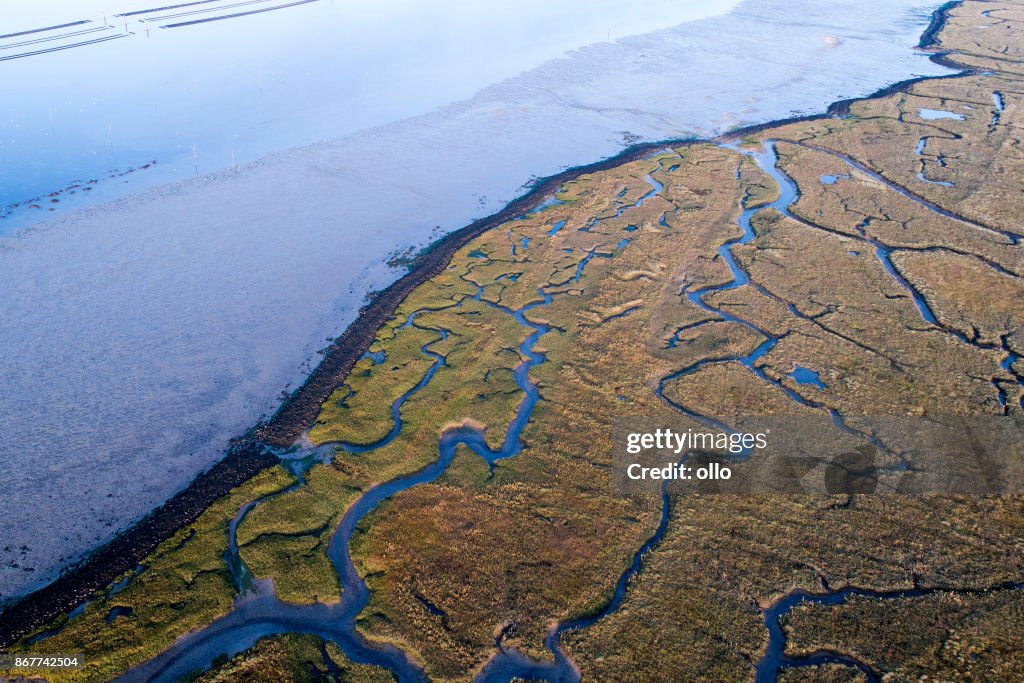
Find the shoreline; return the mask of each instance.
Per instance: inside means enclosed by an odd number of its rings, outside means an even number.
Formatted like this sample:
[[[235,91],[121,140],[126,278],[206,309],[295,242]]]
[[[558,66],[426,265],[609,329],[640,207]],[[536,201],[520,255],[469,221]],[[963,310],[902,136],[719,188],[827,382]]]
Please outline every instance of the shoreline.
[[[281,462],[266,446],[290,447],[316,418],[324,401],[344,382],[355,363],[370,346],[380,328],[414,289],[443,271],[457,251],[474,238],[537,207],[567,181],[640,159],[665,148],[727,140],[795,122],[829,119],[849,115],[850,104],[903,91],[918,82],[973,74],[978,71],[947,59],[946,54],[937,48],[937,36],[945,24],[949,11],[963,4],[960,0],[950,0],[935,10],[916,49],[935,52],[928,59],[958,73],[917,77],[892,83],[866,96],[835,101],[823,113],[778,119],[735,129],[711,138],[684,138],[638,143],[600,161],[574,167],[537,181],[530,189],[495,213],[479,219],[436,240],[414,258],[407,272],[361,308],[355,320],[331,343],[320,363],[267,421],[255,426],[244,436],[232,443],[223,458],[200,474],[165,503],[67,569],[56,580],[1,607],[0,648],[6,648],[25,635],[75,607],[137,565],[159,545],[183,527],[192,523],[216,500],[263,471]]]

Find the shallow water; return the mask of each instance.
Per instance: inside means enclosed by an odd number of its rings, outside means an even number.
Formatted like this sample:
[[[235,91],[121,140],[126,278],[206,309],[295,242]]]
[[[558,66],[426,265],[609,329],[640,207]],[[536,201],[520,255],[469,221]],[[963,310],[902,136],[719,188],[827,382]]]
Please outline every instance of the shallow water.
[[[945,119],[960,120],[964,120],[964,115],[957,113],[944,110],[929,109],[925,108],[920,108],[918,111],[920,117],[925,120],[940,120]]]
[[[797,365],[789,375],[799,384],[810,385],[820,390],[825,390],[826,388],[824,384],[821,380],[818,372],[802,366]]]
[[[3,395],[0,399],[0,451],[7,473],[0,557],[0,591],[5,596],[42,584],[65,564],[155,507],[218,457],[229,439],[275,408],[278,392],[298,383],[318,358],[316,352],[353,319],[366,294],[396,277],[386,258],[500,208],[533,178],[613,154],[630,141],[711,134],[734,126],[823,109],[831,100],[866,93],[897,79],[943,71],[912,50],[936,3],[841,0],[834,3],[762,1],[743,3],[732,14],[680,23],[729,6],[665,1],[639,14],[624,0],[579,13],[580,2],[529,12],[487,8],[460,14],[434,8],[394,28],[424,39],[383,43],[373,38],[390,19],[381,9],[320,2],[234,20],[142,33],[109,42],[0,63],[6,85],[23,94],[0,105],[4,190],[17,197],[59,189],[52,184],[158,160],[156,167],[97,183],[84,203],[70,199],[33,211],[55,215],[19,236],[0,239]],[[125,191],[196,173],[202,177],[125,196]],[[275,153],[252,165],[249,158],[328,136],[332,141]],[[17,30],[85,18],[75,15],[16,26]],[[160,70],[178,58],[189,76]],[[580,23],[567,27],[558,12],[577,12]],[[329,40],[340,21],[351,40]],[[441,36],[421,26],[453,26]],[[48,522],[58,508],[66,525]],[[154,110],[141,107],[155,93]],[[458,55],[443,47],[459,41]]]
[[[38,219],[41,212],[80,204],[92,194],[115,197],[124,193],[118,185],[146,186],[244,164],[276,150],[314,142],[416,115],[473,95],[479,89],[591,43],[637,34],[728,11],[739,0],[719,0],[701,5],[683,0],[659,0],[637,13],[623,0],[502,1],[482,5],[458,0],[430,5],[412,0],[362,4],[316,0],[300,5],[280,0],[217,0],[172,10],[151,10],[181,3],[156,0],[85,1],[51,0],[26,7],[0,7],[0,34],[35,32],[0,39],[0,72],[8,89],[20,93],[16,101],[0,105],[0,148],[6,159],[0,170],[0,207],[39,197],[72,184],[98,179],[98,185],[63,194],[55,205],[45,198],[40,209],[20,208],[0,224],[0,234]],[[157,165],[142,172],[109,177],[155,160]],[[41,31],[37,29],[69,23],[74,26]]]

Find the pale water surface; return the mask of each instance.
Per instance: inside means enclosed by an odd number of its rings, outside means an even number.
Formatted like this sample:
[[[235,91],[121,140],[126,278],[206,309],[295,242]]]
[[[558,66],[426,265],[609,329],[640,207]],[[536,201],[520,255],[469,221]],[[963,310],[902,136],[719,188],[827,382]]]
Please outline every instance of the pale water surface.
[[[397,0],[362,2],[322,0],[284,8],[291,0],[93,0],[48,0],[0,9],[0,35],[74,23],[63,28],[0,39],[0,71],[6,91],[18,93],[0,104],[0,207],[32,199],[79,181],[110,179],[113,168],[121,172],[157,160],[156,168],[118,177],[88,191],[102,195],[123,194],[125,182],[137,187],[223,169],[262,157],[272,151],[310,143],[416,115],[473,95],[484,86],[513,76],[575,48],[722,13],[740,1],[655,0],[643,3],[643,12],[624,0],[528,0],[492,2]],[[29,203],[0,223],[0,235],[39,218]],[[44,199],[41,208],[59,211],[79,205],[86,192],[63,193],[57,206]],[[181,7],[151,12],[144,10],[177,5]],[[260,13],[230,18],[241,11]],[[174,25],[205,19],[203,24]]]

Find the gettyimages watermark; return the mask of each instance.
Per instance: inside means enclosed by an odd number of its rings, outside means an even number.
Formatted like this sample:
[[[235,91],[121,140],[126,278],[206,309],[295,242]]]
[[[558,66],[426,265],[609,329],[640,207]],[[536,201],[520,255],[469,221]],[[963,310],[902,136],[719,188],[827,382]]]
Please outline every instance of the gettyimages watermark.
[[[664,487],[673,493],[776,494],[869,494],[884,495],[971,494],[982,495],[1024,493],[1024,418],[1010,416],[860,417],[836,421],[828,417],[746,417],[715,427],[697,426],[686,418],[655,418],[642,416],[617,419],[613,424],[613,469],[617,491],[630,494],[658,492]]]

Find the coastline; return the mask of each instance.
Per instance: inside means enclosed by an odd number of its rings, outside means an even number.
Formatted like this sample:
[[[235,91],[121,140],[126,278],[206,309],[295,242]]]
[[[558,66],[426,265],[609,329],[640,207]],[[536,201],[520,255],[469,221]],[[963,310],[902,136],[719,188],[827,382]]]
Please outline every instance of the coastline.
[[[4,618],[0,626],[0,648],[7,647],[17,639],[71,609],[131,569],[180,528],[193,522],[211,503],[254,476],[279,462],[266,446],[289,447],[315,419],[323,402],[344,382],[353,365],[369,347],[381,327],[413,289],[443,271],[456,251],[475,237],[511,219],[535,209],[566,181],[633,161],[668,147],[709,141],[705,139],[685,138],[642,143],[627,148],[615,155],[593,163],[575,167],[537,181],[531,189],[490,216],[478,220],[437,240],[414,259],[407,273],[378,294],[359,313],[354,322],[329,346],[320,364],[266,423],[258,425],[229,448],[227,454],[156,510],[64,572],[57,580],[8,604],[0,613]],[[954,0],[936,9],[918,47],[935,53],[929,59],[938,64],[957,69],[958,73],[918,77],[893,83],[866,96],[833,102],[822,114],[783,118],[735,129],[709,140],[725,140],[799,121],[820,120],[848,115],[850,103],[890,95],[921,81],[963,76],[977,71],[946,58],[946,54],[936,47],[936,36],[945,23],[948,12],[962,3]]]

